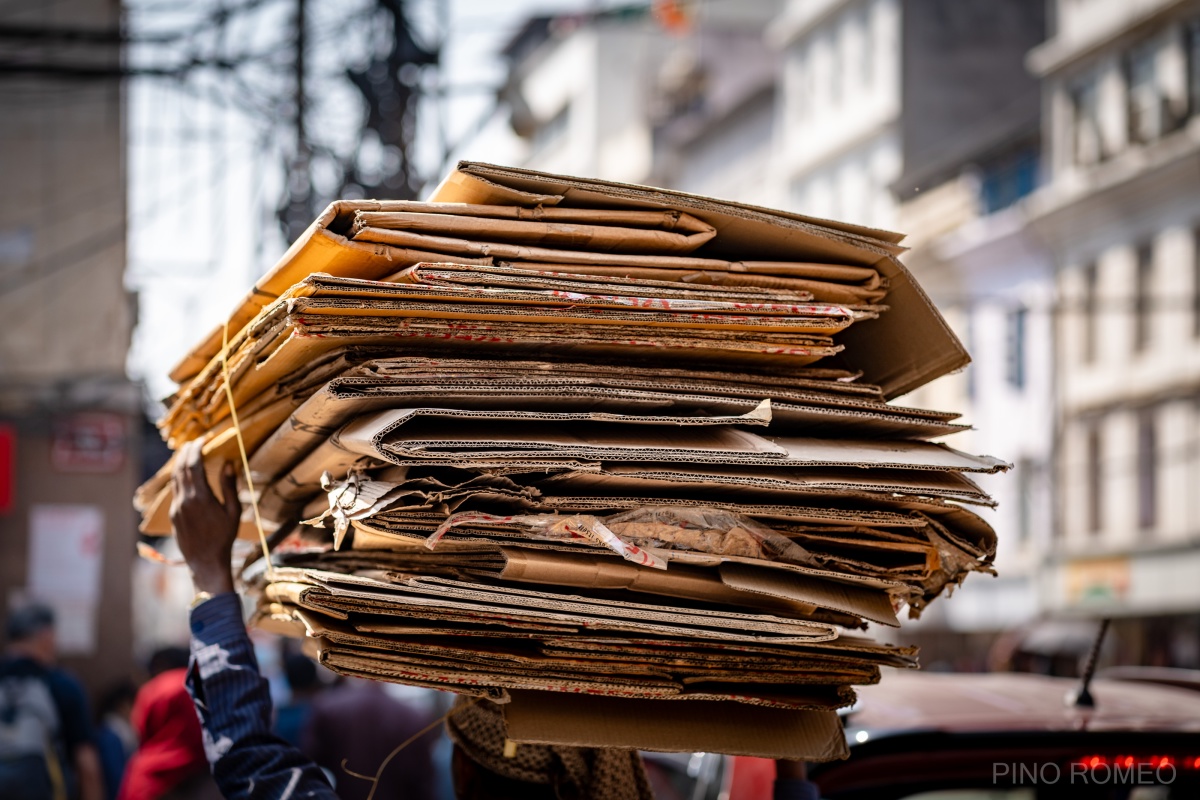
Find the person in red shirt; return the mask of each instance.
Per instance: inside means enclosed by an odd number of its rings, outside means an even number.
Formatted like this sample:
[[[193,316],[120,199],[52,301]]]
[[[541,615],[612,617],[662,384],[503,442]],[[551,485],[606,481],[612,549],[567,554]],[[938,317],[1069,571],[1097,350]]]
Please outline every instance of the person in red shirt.
[[[193,701],[185,686],[187,670],[185,666],[165,670],[146,683],[138,692],[131,715],[131,722],[139,738],[139,747],[129,760],[117,800],[207,800],[221,796],[209,772],[209,764],[204,747],[202,731]]]

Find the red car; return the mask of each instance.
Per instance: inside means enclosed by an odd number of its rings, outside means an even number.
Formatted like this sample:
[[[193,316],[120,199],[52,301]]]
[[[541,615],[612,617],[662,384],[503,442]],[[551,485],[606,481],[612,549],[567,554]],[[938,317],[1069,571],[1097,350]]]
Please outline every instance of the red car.
[[[845,716],[845,732],[852,751],[849,760],[812,766],[808,774],[828,800],[1179,800],[1200,798],[1200,692],[1152,683],[1097,678],[1091,685],[1095,708],[1072,706],[1068,699],[1077,686],[1076,680],[1017,673],[980,674],[890,673],[878,685],[859,688],[859,701]]]

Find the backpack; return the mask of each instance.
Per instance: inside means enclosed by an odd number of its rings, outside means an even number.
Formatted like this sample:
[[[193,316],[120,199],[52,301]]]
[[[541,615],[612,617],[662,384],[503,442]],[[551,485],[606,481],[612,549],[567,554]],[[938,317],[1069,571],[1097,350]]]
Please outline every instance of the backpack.
[[[30,789],[29,785],[8,787],[2,784],[20,779],[24,782],[30,780],[40,783],[48,780],[55,788],[54,796],[60,795],[62,783],[61,766],[55,744],[58,739],[61,725],[58,707],[47,681],[39,675],[0,674],[0,795],[9,796],[9,790]],[[41,774],[36,776],[28,773],[35,769]]]

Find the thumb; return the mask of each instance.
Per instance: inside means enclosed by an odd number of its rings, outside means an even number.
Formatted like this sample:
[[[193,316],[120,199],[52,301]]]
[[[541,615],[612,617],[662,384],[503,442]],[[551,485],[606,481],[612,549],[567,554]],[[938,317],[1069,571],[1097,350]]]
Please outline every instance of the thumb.
[[[226,462],[222,469],[220,481],[224,508],[229,517],[235,519],[241,516],[241,504],[238,498],[237,487],[237,475],[232,463]]]

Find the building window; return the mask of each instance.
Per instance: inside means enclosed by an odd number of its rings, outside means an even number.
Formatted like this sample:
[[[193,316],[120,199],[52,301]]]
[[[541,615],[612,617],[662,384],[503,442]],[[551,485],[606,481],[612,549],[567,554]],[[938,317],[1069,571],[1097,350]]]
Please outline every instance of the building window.
[[[1157,437],[1153,409],[1145,409],[1138,414],[1137,433],[1137,501],[1138,523],[1140,529],[1147,530],[1155,528],[1157,517],[1157,480],[1158,456]]]
[[[1007,330],[1006,335],[1007,342],[1006,353],[1006,375],[1008,383],[1017,390],[1025,388],[1026,374],[1026,342],[1028,309],[1023,306],[1010,311],[1007,316],[1006,325]]]
[[[1094,534],[1099,533],[1102,527],[1103,495],[1103,480],[1102,443],[1099,419],[1091,421],[1086,436],[1086,463],[1085,467],[1087,502],[1086,515],[1087,530]]]
[[[1076,164],[1089,165],[1101,161],[1104,156],[1099,111],[1099,96],[1097,79],[1093,76],[1076,86],[1071,95],[1074,139],[1073,147]]]
[[[1163,116],[1164,106],[1157,80],[1157,49],[1149,44],[1133,49],[1128,58],[1127,65],[1129,138],[1131,142],[1147,143],[1158,139],[1163,133]]]
[[[1193,336],[1200,339],[1200,225],[1193,230],[1192,280],[1193,280],[1192,293]]]
[[[1015,472],[1018,491],[1018,541],[1023,544],[1029,542],[1032,536],[1033,516],[1033,493],[1037,484],[1035,472],[1037,464],[1031,459],[1023,458],[1018,461]]]
[[[793,59],[790,64],[791,76],[790,84],[794,89],[794,103],[792,107],[797,123],[801,123],[810,116],[811,108],[813,101],[812,76],[812,67],[808,49],[796,49]]]
[[[846,61],[847,46],[846,24],[844,19],[840,26],[830,37],[827,51],[828,59],[827,64],[828,96],[829,106],[834,109],[841,104],[845,90],[845,80],[846,76],[844,68]]]
[[[1133,304],[1134,324],[1134,336],[1133,345],[1136,353],[1145,349],[1149,343],[1152,321],[1152,309],[1153,249],[1150,243],[1144,243],[1136,249],[1136,266]]]
[[[1031,145],[1014,151],[1002,157],[981,165],[981,194],[985,213],[993,213],[1009,206],[1033,192],[1037,185],[1039,166],[1038,150]]]
[[[1084,267],[1082,272],[1083,282],[1081,310],[1082,316],[1082,360],[1086,363],[1093,363],[1096,359],[1099,322],[1098,317],[1098,269],[1097,264],[1093,262]]]

